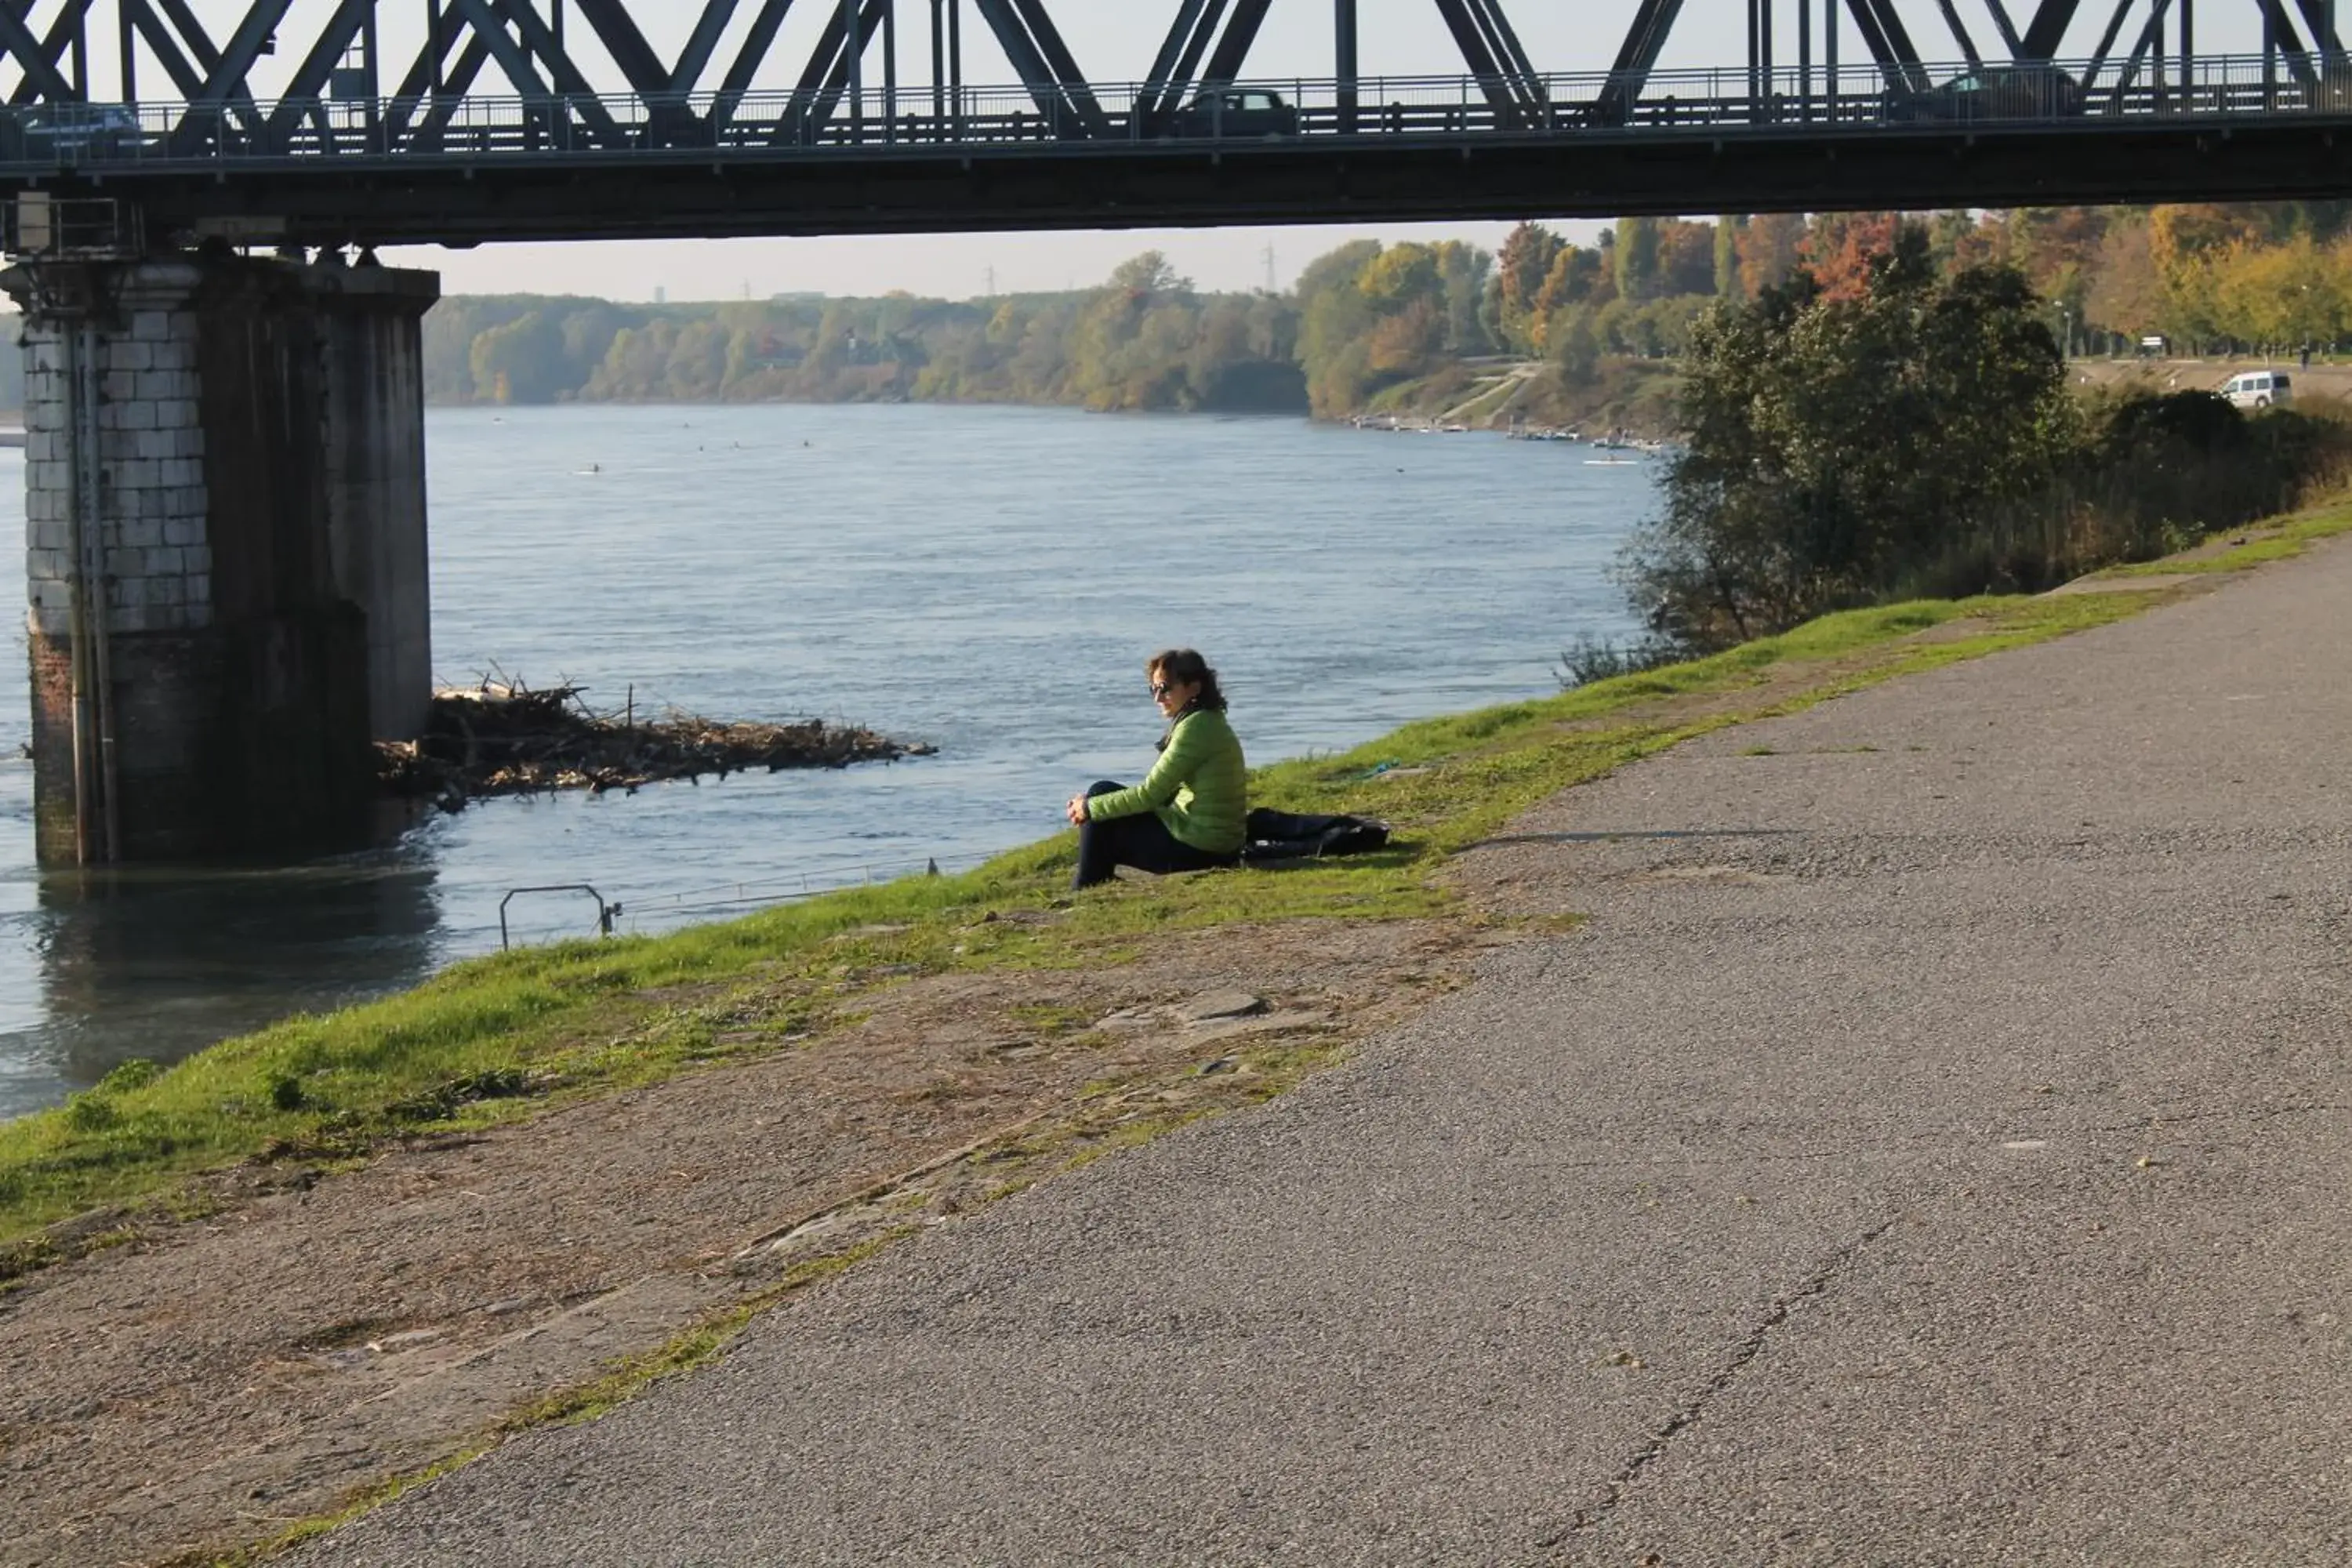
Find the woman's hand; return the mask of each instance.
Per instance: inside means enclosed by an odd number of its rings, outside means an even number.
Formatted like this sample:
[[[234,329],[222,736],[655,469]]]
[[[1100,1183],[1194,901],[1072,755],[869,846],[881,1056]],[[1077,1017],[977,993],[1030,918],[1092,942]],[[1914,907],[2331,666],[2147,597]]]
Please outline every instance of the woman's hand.
[[[1083,826],[1088,819],[1086,795],[1073,795],[1066,805],[1066,816],[1075,826]]]

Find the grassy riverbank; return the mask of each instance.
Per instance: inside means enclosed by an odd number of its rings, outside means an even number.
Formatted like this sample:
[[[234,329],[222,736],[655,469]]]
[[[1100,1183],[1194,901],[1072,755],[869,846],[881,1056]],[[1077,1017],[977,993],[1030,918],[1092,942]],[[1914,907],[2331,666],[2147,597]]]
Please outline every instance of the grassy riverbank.
[[[421,1131],[487,1125],[713,1064],[789,1049],[858,1021],[860,1000],[917,973],[1006,967],[1045,969],[1118,964],[1168,931],[1228,923],[1446,915],[1457,907],[1440,873],[1447,859],[1556,792],[1713,729],[1796,709],[1885,679],[2112,622],[2158,600],[2161,592],[2122,591],[2036,598],[1927,602],[1838,615],[1713,658],[1597,684],[1555,697],[1414,724],[1342,755],[1281,763],[1254,775],[1255,798],[1286,809],[1363,812],[1395,824],[1399,843],[1386,853],[1326,866],[1126,883],[1074,899],[1066,891],[1073,840],[1066,835],[1010,853],[963,877],[907,879],[658,938],[567,944],[466,963],[404,995],[326,1016],[300,1018],[207,1050],[166,1071],[128,1067],[64,1107],[0,1126],[0,1287],[29,1268],[139,1235],[142,1226],[236,1201],[236,1184],[219,1173],[318,1173]],[[2352,525],[2352,503],[2297,518],[2286,531],[2233,552],[2249,563]]]
[[[1545,362],[1505,359],[1450,363],[1428,375],[1387,386],[1352,413],[1364,416],[1465,424],[1474,428],[1502,428],[1516,424],[1578,429],[1593,437],[1618,430],[1643,438],[1671,439],[1677,432],[1676,398],[1683,371],[1679,362],[1610,356],[1601,359],[1588,374],[1572,379]]]

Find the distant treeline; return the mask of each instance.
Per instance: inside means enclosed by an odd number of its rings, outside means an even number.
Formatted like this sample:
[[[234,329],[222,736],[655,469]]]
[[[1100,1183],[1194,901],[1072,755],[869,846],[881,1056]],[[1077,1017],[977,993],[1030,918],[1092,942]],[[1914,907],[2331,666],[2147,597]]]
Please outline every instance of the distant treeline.
[[[1456,387],[1462,363],[1496,354],[1547,363],[1511,409],[1538,416],[1597,380],[1604,359],[1679,359],[1710,304],[1750,300],[1803,269],[1830,300],[1859,298],[1900,216],[1868,213],[1696,220],[1628,218],[1582,247],[1539,224],[1520,225],[1495,254],[1461,242],[1345,245],[1314,259],[1286,292],[1200,292],[1152,251],[1129,260],[1097,289],[953,302],[908,295],[652,306],[533,296],[451,297],[426,320],[427,395],[452,403],[921,400],[1056,404],[1107,409],[1306,410],[1341,416],[1423,381]],[[2324,348],[2352,334],[2352,203],[1942,213],[1916,222],[1938,276],[1991,263],[2011,267],[2028,281],[2054,335],[2077,349],[2122,349],[2158,332],[2182,349]]]
[[[1321,416],[1452,401],[1473,383],[1464,365],[1495,355],[1543,362],[1543,374],[1517,384],[1501,412],[1540,419],[1595,407],[1622,379],[1602,363],[1680,360],[1711,304],[1749,301],[1803,269],[1829,300],[1860,298],[1872,258],[1888,252],[1900,215],[1866,213],[1695,220],[1628,218],[1583,247],[1538,224],[1519,225],[1495,253],[1460,242],[1345,245],[1317,258],[1286,292],[1198,291],[1156,252],[1131,258],[1097,289],[955,301],[907,295],[650,306],[525,295],[447,298],[425,321],[426,394],[441,403],[930,400],[1071,405],[1107,409],[1311,410]],[[1954,211],[1916,219],[1938,276],[1996,263],[2026,279],[2054,336],[2076,351],[2123,350],[2155,333],[2178,350],[2325,349],[2352,337],[2352,203]],[[0,353],[0,406],[21,405],[22,356]]]
[[[1078,405],[1107,409],[1304,410],[1307,399],[1297,355],[1297,311],[1287,296],[1197,293],[1153,252],[1124,263],[1102,289],[960,302],[908,296],[638,307],[593,300],[501,296],[446,299],[425,321],[425,379],[428,398],[440,402],[507,403],[685,401],[945,401]]]
[[[1586,307],[1593,353],[1658,356],[1680,349],[1693,318],[1716,291],[1715,225],[1633,220],[1622,226],[1634,266],[1611,268],[1610,246],[1582,249],[1526,225],[1497,257],[1467,243],[1349,243],[1314,260],[1287,292],[1200,292],[1156,251],[1132,258],[1097,289],[960,302],[907,295],[648,306],[533,296],[450,297],[426,319],[427,396],[449,403],[932,400],[1073,405],[1095,408],[1352,412],[1379,392],[1484,356],[1541,354],[1545,311]]]

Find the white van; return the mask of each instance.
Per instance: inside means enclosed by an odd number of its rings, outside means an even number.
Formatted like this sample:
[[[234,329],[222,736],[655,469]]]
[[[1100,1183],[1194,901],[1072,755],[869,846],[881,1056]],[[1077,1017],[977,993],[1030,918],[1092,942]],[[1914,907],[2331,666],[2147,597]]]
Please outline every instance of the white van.
[[[2265,370],[2242,374],[2230,379],[2221,390],[2221,395],[2239,408],[2256,408],[2286,404],[2292,400],[2291,376],[2284,372]]]

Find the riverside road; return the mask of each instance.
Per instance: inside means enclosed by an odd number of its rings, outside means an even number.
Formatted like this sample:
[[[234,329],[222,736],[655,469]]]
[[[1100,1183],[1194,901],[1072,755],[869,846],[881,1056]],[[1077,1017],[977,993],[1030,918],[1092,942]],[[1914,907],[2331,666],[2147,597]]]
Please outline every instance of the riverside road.
[[[336,1564],[1281,1563],[2320,1564],[2352,1559],[2352,545],[2337,544],[2111,628],[1879,687],[1790,718],[1724,731],[1554,801],[1515,832],[1564,835],[1478,852],[1515,907],[1590,912],[1580,931],[1494,957],[1477,983],[1269,1109],[1201,1125],[901,1246],[761,1321],[727,1359],[586,1426],[533,1433],[315,1546],[303,1561]]]

